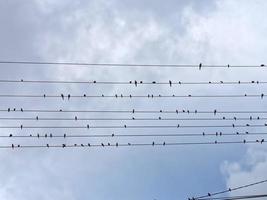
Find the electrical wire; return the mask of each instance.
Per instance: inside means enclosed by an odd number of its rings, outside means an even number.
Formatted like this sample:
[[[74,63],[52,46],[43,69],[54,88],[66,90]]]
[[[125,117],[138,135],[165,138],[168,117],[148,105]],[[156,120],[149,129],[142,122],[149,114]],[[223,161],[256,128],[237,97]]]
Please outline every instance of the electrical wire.
[[[259,181],[252,183],[236,187],[230,188],[226,190],[218,191],[220,192],[209,193],[206,195],[201,196],[197,197],[189,198],[189,200],[197,200],[209,197],[215,196],[221,194],[227,193],[238,190],[246,188],[257,185],[265,183],[267,183],[267,179]]]
[[[213,136],[217,137],[232,136],[250,136],[267,135],[267,132],[217,132],[211,133],[207,132],[197,133],[177,133],[171,134],[167,133],[159,134],[150,134],[146,133],[140,134],[118,134],[114,133],[110,134],[79,134],[75,133],[69,134],[54,134],[50,132],[47,134],[48,133],[44,134],[36,133],[37,134],[20,135],[8,134],[4,135],[0,134],[0,138],[109,138],[130,137],[134,137],[132,138],[139,137],[209,137]]]
[[[19,144],[3,145],[0,146],[0,149],[7,149],[14,148],[12,149],[19,148],[65,148],[82,147],[80,148],[89,147],[132,147],[153,146],[184,146],[205,145],[216,145],[237,144],[262,144],[266,141],[262,140],[264,142],[258,142],[261,140],[249,140],[245,142],[243,141],[220,141],[214,140],[216,141],[208,142],[165,142],[159,143],[152,141],[154,142],[148,143],[106,143],[94,144],[89,143],[75,144],[64,144],[66,143],[61,144],[57,144],[49,145],[51,144],[41,145],[23,145]]]
[[[38,116],[34,117],[0,117],[0,120],[11,121],[15,121],[19,120],[24,121],[254,121],[267,120],[267,117],[261,117],[259,116],[255,117],[249,116],[251,117],[228,117],[200,118],[167,118],[159,116],[160,117],[146,118],[140,118],[136,117],[126,118],[99,118],[77,117],[77,116],[69,118],[49,117],[41,117]]]
[[[66,94],[68,95],[59,94],[61,95],[33,94],[0,94],[0,98],[51,98],[61,98],[62,100],[66,99],[70,100],[72,98],[121,98],[119,99],[126,98],[151,98],[149,99],[158,98],[259,98],[263,99],[265,95],[265,94],[261,93],[263,94],[233,94],[213,95],[190,95],[192,94],[184,95],[174,95],[176,94],[168,95],[160,95],[162,94],[156,95],[152,94],[142,95],[122,95],[124,94],[117,95],[119,94],[111,95],[103,95],[105,94],[99,95],[89,95],[85,94],[81,95],[74,95]]]
[[[172,110],[161,110],[163,109],[157,110],[140,110],[136,109],[124,110],[75,110],[55,109],[36,109],[16,108],[8,108],[4,109],[0,109],[0,112],[20,112],[41,113],[130,113],[135,114],[133,113],[148,114],[158,113],[171,114],[215,114],[213,115],[220,114],[263,114],[267,113],[267,110],[220,110],[216,109],[212,110],[196,110],[198,109],[192,110],[185,110],[187,109],[180,110],[176,109]]]
[[[163,68],[197,68],[200,70],[203,68],[265,68],[267,67],[265,64],[253,65],[228,65],[230,64],[222,65],[205,65],[201,63],[197,64],[145,64],[138,64],[118,63],[97,63],[77,62],[59,62],[51,61],[53,62],[39,61],[22,61],[2,60],[1,59],[0,64],[13,64],[27,66],[31,65],[40,66],[51,65],[55,66],[70,67],[118,67],[139,67],[148,68],[152,67]]]
[[[267,123],[263,124],[250,124],[246,123],[248,124],[241,124],[221,125],[179,125],[181,124],[173,125],[125,125],[127,124],[121,125],[99,126],[89,125],[89,124],[82,126],[25,126],[21,124],[22,125],[16,126],[0,126],[0,129],[53,129],[103,129],[167,129],[172,128],[176,129],[191,128],[242,128],[247,127],[245,128],[252,127],[252,128],[259,127],[267,127]]]
[[[202,198],[197,200],[234,200],[249,199],[255,199],[267,197],[267,194],[262,194],[260,195],[249,195],[235,196],[225,197],[221,197],[213,198],[215,197],[209,198]]]
[[[142,85],[169,85],[170,87],[173,85],[243,85],[252,85],[267,84],[267,81],[257,81],[259,80],[253,81],[208,81],[200,82],[202,81],[197,82],[193,82],[175,81],[170,80],[166,82],[156,81],[135,81],[137,80],[131,81],[94,81],[96,80],[90,81],[78,81],[58,80],[27,80],[23,79],[17,80],[12,79],[14,80],[8,79],[10,80],[4,79],[0,79],[0,83],[18,83],[45,84],[71,84],[102,85],[133,85],[137,87],[137,86]]]

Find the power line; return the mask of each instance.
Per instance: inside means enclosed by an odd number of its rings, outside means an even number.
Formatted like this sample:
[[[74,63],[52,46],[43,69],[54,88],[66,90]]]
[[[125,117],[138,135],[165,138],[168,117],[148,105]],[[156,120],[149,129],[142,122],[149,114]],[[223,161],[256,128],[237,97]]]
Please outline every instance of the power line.
[[[107,95],[101,94],[103,95],[89,95],[85,94],[81,95],[76,95],[66,94],[68,95],[60,94],[61,95],[39,94],[0,94],[0,98],[51,98],[59,98],[63,100],[67,99],[69,100],[72,98],[120,98],[118,99],[127,98],[151,98],[149,99],[158,98],[259,98],[263,99],[265,95],[266,94],[234,94],[214,95],[190,95],[192,94],[184,95],[174,95],[176,94],[168,95],[162,95],[160,94],[156,95],[152,94],[142,95],[122,95],[124,94]]]
[[[149,134],[145,133],[141,134],[114,134],[116,133],[108,134],[65,134],[57,135],[59,134],[54,134],[50,132],[51,133],[45,134],[38,134],[40,133],[25,135],[16,135],[12,134],[4,135],[0,135],[0,138],[109,138],[130,137],[134,137],[132,138],[139,137],[207,137],[214,136],[218,137],[231,136],[250,136],[263,135],[267,135],[267,132],[234,132],[230,133],[226,132],[219,132],[209,133],[205,132],[199,133],[183,133],[167,134],[169,133],[161,134]]]
[[[48,144],[44,145],[23,145],[19,144],[3,145],[0,146],[1,149],[7,149],[14,148],[12,149],[19,148],[74,148],[78,147],[82,148],[89,147],[132,147],[153,146],[184,146],[205,145],[217,145],[236,144],[262,144],[266,141],[262,140],[264,142],[258,142],[261,140],[251,140],[247,141],[244,143],[244,141],[216,141],[216,140],[212,142],[173,142],[169,143],[167,142],[157,143],[153,141],[154,142],[148,143],[107,143],[93,144],[89,143],[75,144],[64,144],[66,143],[56,145],[52,145]]]
[[[179,125],[181,124],[173,125],[125,125],[127,124],[121,125],[99,126],[95,126],[87,124],[88,125],[80,126],[26,126],[22,125],[18,126],[0,126],[0,129],[48,129],[46,128],[55,129],[146,129],[144,128],[153,129],[167,129],[172,128],[176,129],[189,128],[235,128],[254,127],[252,128],[259,127],[267,127],[267,123],[263,124],[256,124],[258,125],[252,124],[247,124],[241,124],[221,125]]]
[[[15,121],[19,120],[24,121],[254,121],[267,120],[267,117],[258,117],[260,116],[255,117],[249,116],[251,117],[224,117],[204,118],[167,118],[159,116],[160,117],[146,118],[140,118],[136,117],[126,118],[112,118],[114,117],[108,118],[90,118],[78,117],[76,116],[71,118],[47,117],[41,117],[37,116],[35,117],[0,117],[0,120],[11,121]]]
[[[137,86],[142,85],[170,85],[168,86],[177,85],[239,85],[244,84],[249,85],[267,84],[267,81],[257,81],[259,80],[253,81],[212,81],[200,82],[202,81],[196,82],[173,81],[170,80],[166,82],[154,81],[149,81],[151,82],[145,81],[135,81],[137,80],[131,81],[94,81],[96,80],[90,81],[70,81],[64,80],[66,81],[60,80],[27,80],[23,79],[17,80],[10,80],[2,79],[1,78],[0,83],[20,83],[45,84],[76,84],[103,85],[133,85],[137,87]]]
[[[201,63],[197,64],[137,64],[117,63],[97,63],[77,62],[59,62],[51,61],[53,62],[37,61],[20,61],[2,60],[1,62],[0,60],[0,64],[13,64],[26,66],[29,65],[43,66],[47,65],[51,65],[65,67],[139,67],[148,68],[152,67],[163,68],[197,68],[200,70],[203,68],[263,68],[267,67],[267,66],[263,64],[255,65],[228,65],[230,64],[222,65],[205,65]]]
[[[267,197],[267,194],[262,194],[260,195],[250,195],[234,196],[226,197],[208,198],[203,198],[197,200],[234,200],[249,199],[255,199]]]
[[[189,200],[196,200],[200,199],[198,200],[205,198],[218,195],[221,194],[227,193],[238,190],[246,188],[257,185],[265,183],[267,183],[267,179],[259,181],[252,183],[236,187],[230,188],[226,190],[221,191],[212,193],[209,193],[206,195],[201,196],[197,197],[189,198]]]
[[[164,109],[156,110],[140,110],[136,109],[124,110],[74,110],[56,109],[58,110],[52,109],[35,109],[15,108],[9,108],[5,109],[0,109],[0,112],[20,112],[41,113],[130,113],[135,114],[133,113],[148,114],[158,113],[171,114],[215,114],[213,115],[220,114],[262,114],[267,113],[267,110],[220,110],[216,109],[212,110],[196,110],[198,109],[192,110],[185,110],[187,109],[180,110],[176,109],[172,110],[162,110]]]

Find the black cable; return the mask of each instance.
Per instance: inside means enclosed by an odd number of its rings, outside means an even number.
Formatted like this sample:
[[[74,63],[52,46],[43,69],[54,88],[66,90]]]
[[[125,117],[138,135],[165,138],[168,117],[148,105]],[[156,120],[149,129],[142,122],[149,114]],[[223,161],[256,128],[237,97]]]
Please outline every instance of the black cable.
[[[255,80],[257,81],[208,81],[204,82],[198,81],[200,82],[193,82],[175,81],[169,80],[168,82],[152,81],[135,81],[137,80],[131,81],[93,81],[66,81],[68,80],[63,81],[59,80],[26,80],[22,79],[18,80],[12,80],[2,79],[1,78],[0,83],[23,83],[44,84],[76,84],[103,85],[132,85],[136,86],[143,85],[170,85],[168,86],[177,85],[238,85],[243,84],[250,85],[248,84],[254,85],[263,84],[267,84],[267,81],[261,81]]]
[[[221,197],[213,198],[215,197],[207,198],[202,198],[197,200],[234,200],[249,199],[255,199],[267,197],[267,194],[262,194],[260,195],[249,195],[235,196],[225,197]]]
[[[209,193],[206,195],[201,196],[197,197],[189,198],[189,200],[191,199],[191,200],[195,199],[196,200],[208,197],[215,196],[217,195],[226,193],[242,189],[253,186],[265,183],[267,183],[267,179],[266,179],[264,180],[263,180],[252,183],[241,186],[230,188],[226,190],[220,191],[219,192]]]
[[[75,62],[58,62],[32,61],[16,61],[6,60],[2,60],[1,59],[0,64],[14,64],[26,66],[29,65],[43,66],[48,65],[60,66],[65,67],[69,66],[78,67],[90,67],[94,66],[99,67],[142,67],[146,68],[151,67],[166,68],[196,68],[200,69],[205,68],[263,68],[267,67],[267,66],[263,64],[255,65],[228,65],[230,64],[224,65],[205,65],[201,63],[193,65],[187,64],[138,64],[108,63],[95,63]]]
[[[52,95],[42,94],[44,95],[36,94],[0,94],[0,98],[51,98],[60,98],[63,100],[67,99],[69,100],[72,98],[120,98],[118,99],[127,98],[151,98],[149,99],[158,98],[259,98],[263,99],[265,95],[266,94],[234,94],[214,95],[190,95],[192,94],[186,95],[174,95],[176,94],[170,95],[160,95],[162,94],[156,95],[152,94],[144,95],[125,95],[121,94],[109,95],[89,95],[85,94],[81,95],[69,95],[71,94],[63,95],[64,94],[58,95]]]
[[[37,116],[35,117],[0,117],[0,120],[15,121],[19,120],[24,121],[252,121],[267,120],[267,117],[251,117],[253,116],[247,117],[224,117],[204,118],[166,118],[159,116],[160,117],[148,118],[140,118],[136,117],[128,118],[90,118],[78,117],[76,116],[71,118],[45,117],[41,117]]]
[[[0,109],[0,112],[20,112],[41,113],[130,113],[135,114],[133,113],[148,114],[158,113],[171,114],[175,113],[178,114],[214,114],[214,115],[219,114],[262,114],[267,113],[267,110],[242,110],[244,111],[238,110],[234,110],[222,111],[217,109],[211,110],[183,110],[140,110],[136,109],[126,110],[68,110],[60,109],[56,110],[40,109],[35,109],[15,108],[9,108],[5,109]]]
[[[75,144],[65,144],[65,143],[57,145],[52,145],[48,144],[44,145],[23,145],[19,144],[3,145],[0,146],[1,149],[5,149],[14,148],[12,149],[19,148],[74,148],[79,147],[83,148],[88,147],[131,147],[152,146],[184,146],[205,145],[216,145],[237,144],[261,144],[265,143],[265,141],[261,142],[258,141],[260,140],[253,141],[255,140],[246,141],[246,143],[243,142],[245,141],[216,141],[216,140],[212,142],[174,142],[170,143],[166,142],[158,143],[154,142],[148,143],[109,143],[93,144],[89,143]]]
[[[226,136],[250,136],[263,135],[267,135],[267,132],[231,132],[233,133],[222,132],[206,133],[208,132],[196,133],[185,133],[167,134],[169,133],[161,134],[146,134],[148,133],[140,134],[114,134],[116,133],[108,134],[62,134],[60,135],[49,132],[48,134],[38,134],[40,133],[25,135],[16,135],[12,134],[4,135],[0,135],[0,138],[108,138],[131,137],[135,138],[136,137],[208,137],[212,136],[221,137],[219,138]]]
[[[256,124],[258,125],[252,124],[241,124],[235,125],[237,124],[225,125],[179,125],[181,124],[173,125],[125,125],[120,125],[100,126],[95,126],[87,124],[88,125],[80,126],[26,126],[22,125],[18,126],[0,126],[0,129],[45,129],[49,128],[60,129],[106,129],[143,129],[147,128],[156,129],[175,128],[175,129],[190,128],[236,128],[253,127],[251,128],[260,127],[267,127],[267,123],[263,124]]]

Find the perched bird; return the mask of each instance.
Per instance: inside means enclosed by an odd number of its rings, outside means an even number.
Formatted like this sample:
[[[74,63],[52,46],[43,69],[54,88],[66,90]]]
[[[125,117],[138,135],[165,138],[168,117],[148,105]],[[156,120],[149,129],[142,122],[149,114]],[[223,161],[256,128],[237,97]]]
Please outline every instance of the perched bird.
[[[199,69],[200,71],[202,67],[202,63],[200,63],[199,65]]]

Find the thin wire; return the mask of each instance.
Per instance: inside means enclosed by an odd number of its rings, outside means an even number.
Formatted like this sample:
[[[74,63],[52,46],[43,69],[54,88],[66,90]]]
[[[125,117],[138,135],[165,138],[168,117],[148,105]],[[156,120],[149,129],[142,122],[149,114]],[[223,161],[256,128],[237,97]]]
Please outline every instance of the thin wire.
[[[167,134],[168,133],[162,134],[114,134],[116,133],[108,134],[68,134],[56,135],[51,133],[47,134],[42,134],[36,133],[38,134],[20,135],[16,135],[12,134],[6,135],[0,135],[0,138],[102,138],[131,137],[135,138],[136,137],[207,137],[214,136],[218,137],[229,136],[240,136],[244,135],[248,136],[257,135],[267,135],[267,132],[235,132],[229,133],[219,132],[209,133],[203,132],[201,133],[187,133]]]
[[[150,114],[157,113],[163,113],[170,114],[174,113],[179,114],[215,114],[213,115],[220,114],[262,114],[267,113],[267,111],[261,110],[248,110],[240,111],[235,110],[221,111],[217,109],[212,110],[208,111],[209,110],[204,111],[198,110],[151,110],[139,110],[135,109],[127,110],[68,110],[60,109],[56,110],[40,109],[35,109],[15,108],[8,108],[6,109],[0,109],[0,112],[21,112],[42,113],[91,113],[140,113],[146,113]]]
[[[51,98],[61,98],[62,100],[66,99],[70,100],[72,98],[121,98],[119,99],[126,98],[152,98],[150,99],[157,98],[255,98],[259,98],[264,99],[262,98],[266,95],[264,94],[235,94],[215,95],[190,95],[192,94],[186,95],[174,95],[176,94],[170,95],[160,95],[162,94],[156,95],[152,94],[144,95],[122,95],[124,94],[116,95],[118,94],[112,95],[85,95],[87,94],[81,95],[69,95],[71,94],[63,95],[64,94],[58,95],[50,95],[42,94],[44,95],[30,94],[0,94],[0,98]]]
[[[136,87],[140,85],[170,85],[168,86],[177,85],[231,85],[250,84],[254,85],[263,84],[267,84],[267,81],[217,81],[197,82],[193,82],[173,81],[169,80],[168,82],[153,81],[149,82],[145,81],[117,81],[71,81],[51,80],[26,80],[22,79],[18,80],[12,80],[2,79],[1,78],[0,83],[23,83],[44,84],[81,84],[98,85],[96,84],[105,85],[135,85]]]
[[[138,118],[134,117],[130,118],[89,118],[77,117],[77,116],[70,118],[59,118],[53,117],[55,118],[47,117],[41,117],[37,116],[35,117],[0,117],[0,120],[11,121],[15,121],[19,120],[24,121],[254,121],[267,120],[267,117],[251,117],[253,116],[247,117],[229,117],[199,118],[166,118],[159,116],[160,117],[148,118]]]
[[[208,198],[203,198],[197,200],[234,200],[249,199],[262,198],[267,197],[267,194],[262,194],[260,195],[248,195],[236,196],[226,197]]]
[[[66,67],[94,67],[92,66],[101,67],[141,67],[148,68],[146,67],[171,68],[196,68],[200,69],[205,68],[263,68],[267,67],[267,66],[263,64],[257,65],[228,65],[230,64],[224,65],[205,65],[201,63],[193,65],[187,64],[139,64],[109,63],[95,63],[75,62],[51,62],[31,61],[18,61],[2,60],[1,62],[0,60],[0,64],[14,64],[26,66],[29,65],[43,66],[48,65],[52,65]]]
[[[60,129],[136,129],[141,128],[139,129],[148,128],[158,129],[173,128],[177,129],[186,128],[234,128],[253,127],[267,127],[267,123],[263,124],[256,124],[258,125],[252,124],[242,124],[238,125],[234,124],[228,125],[179,125],[181,124],[173,125],[126,125],[117,126],[119,125],[103,126],[92,126],[88,124],[84,126],[26,126],[22,125],[18,126],[0,126],[0,129],[45,129],[49,128]]]
[[[204,198],[214,196],[221,194],[227,193],[238,190],[246,188],[257,185],[265,183],[267,183],[267,179],[263,180],[252,183],[241,186],[230,188],[228,190],[218,191],[220,192],[209,193],[206,195],[201,196],[193,198],[195,199],[195,200]],[[193,200],[192,197],[191,200]]]
[[[5,149],[14,148],[12,149],[19,148],[69,148],[74,148],[78,147],[82,148],[87,147],[131,147],[152,146],[184,146],[205,145],[215,145],[236,144],[262,144],[266,141],[262,140],[264,142],[258,142],[261,140],[252,140],[246,141],[246,143],[243,142],[245,141],[218,141],[216,140],[212,142],[174,142],[170,143],[166,142],[158,143],[154,142],[148,143],[109,143],[93,144],[89,143],[75,144],[64,144],[66,143],[56,145],[52,145],[48,144],[44,145],[22,145],[18,144],[18,145],[13,144],[9,145],[1,145],[0,147],[1,149]]]

